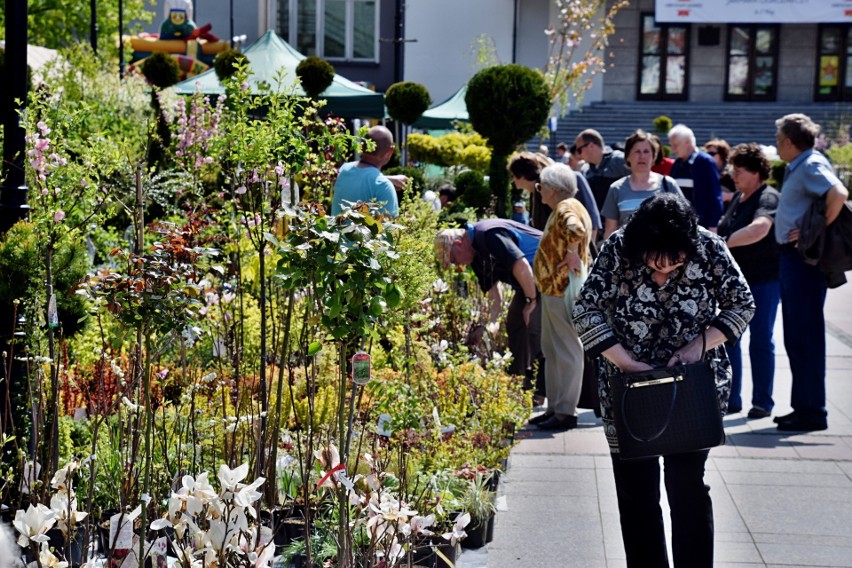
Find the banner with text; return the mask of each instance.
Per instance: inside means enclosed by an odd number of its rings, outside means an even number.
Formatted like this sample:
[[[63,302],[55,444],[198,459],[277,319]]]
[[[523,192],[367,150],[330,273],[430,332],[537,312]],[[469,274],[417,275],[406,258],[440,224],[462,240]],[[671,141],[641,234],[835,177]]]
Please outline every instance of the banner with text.
[[[852,22],[852,0],[656,0],[656,8],[655,17],[658,22],[719,23],[834,23]]]

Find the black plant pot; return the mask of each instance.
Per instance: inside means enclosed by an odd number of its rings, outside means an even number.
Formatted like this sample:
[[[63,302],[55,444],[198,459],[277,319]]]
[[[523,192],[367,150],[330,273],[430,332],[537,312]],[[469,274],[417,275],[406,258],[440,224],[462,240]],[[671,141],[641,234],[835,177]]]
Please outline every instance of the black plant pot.
[[[458,546],[447,542],[443,542],[437,546],[437,550],[439,550],[443,556],[436,554],[436,568],[454,568],[455,563],[457,558]]]
[[[54,550],[59,558],[68,561],[73,568],[79,567],[82,563],[85,549],[84,534],[85,531],[83,526],[78,526],[73,534],[70,543],[66,543],[65,537],[62,531],[58,528],[53,528],[46,532],[49,539],[49,546]],[[69,549],[66,551],[66,544],[69,544]]]
[[[471,528],[466,528],[465,530],[467,534],[466,538],[461,541],[462,548],[467,549],[476,549],[480,548],[486,544],[487,521],[479,522],[479,523]]]
[[[485,540],[486,544],[493,541],[494,534],[494,530],[496,515],[492,515],[489,519],[486,526],[486,535]]]
[[[427,542],[413,548],[409,554],[409,559],[402,565],[405,567],[436,568],[438,556],[436,552],[435,552],[437,545]]]

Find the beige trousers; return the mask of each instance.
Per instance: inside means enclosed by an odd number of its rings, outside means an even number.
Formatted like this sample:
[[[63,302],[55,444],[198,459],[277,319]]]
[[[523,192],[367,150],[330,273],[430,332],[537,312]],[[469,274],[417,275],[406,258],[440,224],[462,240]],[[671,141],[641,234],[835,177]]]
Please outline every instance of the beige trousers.
[[[546,361],[545,368],[546,391],[548,404],[548,414],[552,413],[558,416],[575,416],[582,385],[584,362],[584,351],[562,297],[550,296],[541,294],[541,348]]]

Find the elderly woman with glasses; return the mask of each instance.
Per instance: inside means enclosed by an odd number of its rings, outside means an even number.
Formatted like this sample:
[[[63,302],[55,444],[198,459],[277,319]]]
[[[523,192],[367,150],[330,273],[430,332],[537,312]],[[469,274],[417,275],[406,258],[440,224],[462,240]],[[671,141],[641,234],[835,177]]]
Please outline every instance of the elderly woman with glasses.
[[[548,405],[547,411],[529,421],[542,430],[565,430],[577,427],[576,411],[581,391],[584,363],[583,349],[573,325],[564,297],[569,281],[569,270],[578,275],[583,274],[590,261],[589,246],[592,234],[592,223],[587,210],[574,196],[577,191],[577,174],[566,164],[556,164],[543,169],[536,187],[543,201],[552,211],[545,228],[533,265],[536,286],[541,293],[541,348],[546,360],[545,376]]]

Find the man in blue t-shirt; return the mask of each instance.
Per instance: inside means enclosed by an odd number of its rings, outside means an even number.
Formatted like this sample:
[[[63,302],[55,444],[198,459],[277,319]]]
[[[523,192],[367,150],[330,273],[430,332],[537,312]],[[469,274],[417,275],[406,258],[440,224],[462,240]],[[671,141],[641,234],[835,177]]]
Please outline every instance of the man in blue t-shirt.
[[[341,213],[343,205],[351,205],[359,201],[379,203],[382,211],[393,217],[398,215],[399,211],[396,187],[402,188],[408,181],[407,176],[385,176],[380,169],[387,164],[394,152],[393,136],[389,130],[383,126],[374,126],[368,131],[366,138],[375,144],[374,150],[361,152],[360,161],[346,163],[341,168],[334,186],[331,213],[336,215]]]
[[[533,381],[532,370],[534,361],[539,360],[539,369],[535,379],[535,396],[545,397],[543,372],[544,366],[540,345],[541,316],[532,268],[535,255],[543,232],[528,225],[505,219],[490,219],[467,225],[465,229],[447,229],[439,232],[435,239],[436,252],[439,262],[446,268],[452,264],[460,266],[471,266],[481,290],[488,295],[491,302],[490,321],[495,321],[501,312],[502,302],[498,282],[507,283],[516,291],[508,310],[506,323],[509,347],[513,355],[513,361],[509,370],[510,374],[526,376],[529,387]]]
[[[819,199],[825,199],[826,225],[834,223],[848,198],[848,190],[836,176],[826,158],[813,149],[820,128],[807,115],[791,114],[776,120],[776,143],[779,157],[787,163],[775,221],[775,238],[780,246],[779,275],[785,346],[790,363],[792,378],[791,400],[792,414],[774,418],[780,431],[817,431],[827,429],[826,391],[825,387],[826,359],[824,308],[827,286],[826,278],[817,266],[807,264],[796,247],[802,220],[812,203]]]

